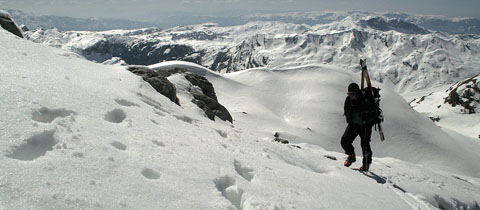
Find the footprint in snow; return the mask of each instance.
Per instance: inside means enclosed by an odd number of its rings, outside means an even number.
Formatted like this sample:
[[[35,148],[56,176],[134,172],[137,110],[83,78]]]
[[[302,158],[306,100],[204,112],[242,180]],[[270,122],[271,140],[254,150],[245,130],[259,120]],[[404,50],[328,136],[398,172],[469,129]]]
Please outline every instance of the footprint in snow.
[[[137,106],[138,106],[138,105],[130,101],[123,99],[115,98],[117,99],[114,99],[117,104],[128,107]]]
[[[145,178],[150,179],[158,179],[160,178],[160,174],[156,171],[152,169],[148,168],[144,168],[141,173]]]
[[[120,123],[124,121],[122,120],[125,120],[127,116],[125,112],[123,110],[119,109],[114,109],[114,110],[107,112],[104,118],[107,121],[113,123]]]
[[[54,146],[59,142],[54,138],[55,130],[45,131],[41,133],[32,136],[24,141],[21,145],[14,147],[10,153],[6,155],[6,157],[19,160],[26,161],[32,161],[36,159],[45,155],[47,151],[52,151]]]
[[[156,145],[162,147],[163,147],[167,146],[162,142],[154,140],[155,141],[151,141]]]
[[[242,210],[243,208],[243,203],[246,201],[242,201],[242,197],[244,193],[244,190],[240,189],[236,184],[235,179],[229,176],[224,176],[214,180],[214,183],[218,191],[220,191],[224,197],[234,205],[237,209],[238,210]]]
[[[221,130],[216,130],[216,131],[220,136],[224,138],[228,138],[228,135],[225,131]]]
[[[181,121],[191,124],[193,124],[197,122],[198,120],[191,118],[187,116],[182,116],[174,115],[174,117]]]
[[[61,117],[63,118],[71,115],[72,114],[77,114],[73,111],[62,108],[60,109],[52,109],[45,107],[40,107],[42,108],[33,111],[32,116],[32,120],[39,122],[46,123],[50,123],[56,119],[57,118]]]
[[[114,141],[109,144],[119,150],[125,151],[127,148],[127,146],[122,143],[117,141]]]
[[[250,182],[251,182],[254,177],[254,170],[248,167],[243,166],[239,161],[235,160],[234,163],[234,167],[237,173],[246,180]]]

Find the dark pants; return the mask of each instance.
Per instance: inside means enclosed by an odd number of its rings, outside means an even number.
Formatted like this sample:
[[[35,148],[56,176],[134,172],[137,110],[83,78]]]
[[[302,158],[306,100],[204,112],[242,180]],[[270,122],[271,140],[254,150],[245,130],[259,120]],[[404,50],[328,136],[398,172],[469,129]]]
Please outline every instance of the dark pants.
[[[372,126],[367,125],[365,126],[353,126],[349,124],[346,129],[342,137],[341,142],[342,147],[345,151],[346,154],[349,155],[355,154],[354,148],[352,144],[356,137],[360,135],[361,141],[361,145],[364,159],[363,161],[364,165],[366,163],[371,164],[372,160],[372,151],[370,145],[372,129]]]

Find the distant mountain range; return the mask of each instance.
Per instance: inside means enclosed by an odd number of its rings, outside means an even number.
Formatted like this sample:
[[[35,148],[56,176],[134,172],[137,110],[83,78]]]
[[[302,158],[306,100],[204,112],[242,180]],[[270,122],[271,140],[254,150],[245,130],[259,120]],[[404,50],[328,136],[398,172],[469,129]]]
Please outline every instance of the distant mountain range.
[[[221,16],[211,16],[187,14],[179,12],[171,12],[163,16],[154,22],[145,22],[120,19],[90,18],[76,18],[56,16],[36,16],[32,14],[28,14],[19,10],[8,10],[17,23],[25,25],[31,29],[42,28],[47,29],[52,28],[56,28],[61,31],[79,30],[98,31],[117,29],[133,29],[151,27],[168,28],[178,26],[200,24],[207,22],[214,22],[222,26],[226,26],[243,25],[249,22],[256,21],[275,21],[287,23],[304,24],[311,26],[319,24],[328,24],[345,19],[350,16],[356,17],[365,16],[376,16],[380,15],[384,17],[397,19],[408,23],[417,25],[429,30],[443,32],[451,34],[480,34],[480,19],[464,17],[465,18],[457,18],[438,16],[415,15],[402,13],[382,13],[360,12],[355,11],[349,12],[303,12],[281,13],[265,14],[261,13],[253,15]]]
[[[327,64],[338,66],[354,71],[359,71],[358,58],[367,58],[373,80],[393,84],[400,93],[454,83],[479,73],[480,59],[480,36],[473,34],[457,34],[453,35],[433,31],[419,25],[396,18],[391,18],[381,15],[372,15],[368,13],[353,13],[341,19],[342,15],[327,17],[332,22],[313,26],[275,21],[249,22],[243,25],[223,27],[215,23],[175,27],[168,29],[151,28],[132,30],[121,30],[98,32],[83,32],[73,31],[61,32],[55,29],[40,29],[27,32],[26,36],[32,41],[70,50],[97,62],[118,63],[148,65],[164,61],[175,60],[190,61],[219,72],[234,72],[256,67],[285,68],[304,65]],[[299,16],[305,18],[310,16]]]

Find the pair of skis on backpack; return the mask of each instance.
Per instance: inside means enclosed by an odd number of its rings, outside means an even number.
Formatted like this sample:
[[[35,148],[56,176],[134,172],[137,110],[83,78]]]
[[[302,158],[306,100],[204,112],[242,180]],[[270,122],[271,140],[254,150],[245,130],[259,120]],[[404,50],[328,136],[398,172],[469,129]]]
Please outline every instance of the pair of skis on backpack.
[[[378,94],[379,89],[372,86],[368,71],[366,64],[366,59],[360,59],[360,64],[362,69],[361,74],[361,89],[363,90],[365,85],[364,85],[366,80],[367,86],[367,90],[371,96],[375,96],[378,95],[378,97],[373,99],[377,100],[375,102],[379,107],[379,92]],[[376,126],[378,126],[378,129],[381,141],[384,141],[385,139],[381,122],[383,121],[383,115],[381,110],[378,106],[378,118],[376,121]]]

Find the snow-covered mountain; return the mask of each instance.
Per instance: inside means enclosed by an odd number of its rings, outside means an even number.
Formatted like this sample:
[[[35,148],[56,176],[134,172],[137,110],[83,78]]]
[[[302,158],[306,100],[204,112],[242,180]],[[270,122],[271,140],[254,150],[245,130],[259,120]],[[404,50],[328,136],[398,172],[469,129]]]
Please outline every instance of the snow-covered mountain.
[[[358,17],[373,16],[381,16],[389,18],[393,18],[409,24],[414,24],[427,29],[452,34],[480,34],[480,19],[476,18],[462,17],[450,17],[426,15],[422,15],[401,13],[378,13],[354,11],[345,12],[333,11],[330,12],[326,11],[313,11],[311,12],[295,12],[276,14],[259,14],[247,15],[242,19],[248,22],[253,21],[275,21],[299,24],[306,24],[311,26],[321,24],[327,24],[342,20],[350,16]]]
[[[462,17],[452,17],[420,15],[401,13],[378,13],[354,11],[340,12],[342,11],[320,11],[302,12],[274,13],[262,12],[243,15],[235,15],[234,12],[226,12],[227,15],[208,16],[178,11],[165,12],[160,14],[152,14],[158,16],[154,22],[149,22],[95,18],[76,18],[56,16],[37,16],[20,11],[21,10],[8,10],[17,21],[17,23],[25,25],[29,28],[34,29],[39,28],[56,28],[61,31],[76,30],[81,30],[98,31],[116,29],[131,29],[149,27],[155,27],[168,28],[180,26],[201,24],[207,22],[213,22],[217,23],[221,26],[228,26],[243,25],[249,22],[263,21],[291,23],[296,24],[305,24],[311,26],[322,24],[327,24],[338,21],[350,16],[362,17],[369,16],[381,16],[396,19],[408,24],[414,24],[427,29],[452,34],[480,34],[480,19],[476,18]]]
[[[420,26],[397,19],[391,19],[384,16],[362,16],[357,14],[326,24],[312,26],[278,22],[252,22],[241,26],[223,27],[216,24],[206,24],[177,27],[166,30],[152,28],[126,31],[84,32],[78,31],[60,32],[54,29],[27,32],[27,37],[33,41],[71,50],[89,59],[99,62],[120,58],[128,64],[148,65],[169,60],[180,60],[193,62],[220,72],[233,72],[256,67],[289,67],[324,63],[338,66],[354,71],[359,71],[358,59],[362,57],[367,58],[373,79],[380,82],[393,84],[398,92],[405,92],[454,83],[479,73],[480,59],[480,37],[476,35],[449,35],[431,31]]]
[[[192,103],[188,89],[197,88],[181,75],[174,75],[168,78],[177,88],[181,107],[160,94],[141,78],[129,72],[122,66],[100,65],[85,60],[68,51],[49,47],[18,38],[0,29],[0,117],[1,138],[0,145],[0,209],[230,209],[234,210],[277,209],[478,209],[480,198],[480,167],[478,163],[480,142],[441,131],[432,121],[416,112],[396,93],[386,85],[381,85],[387,132],[387,142],[373,141],[374,161],[370,173],[363,174],[342,166],[344,155],[334,151],[345,125],[341,108],[347,83],[357,80],[357,75],[345,69],[330,65],[308,65],[289,68],[260,68],[222,75],[209,72],[193,64],[169,63],[150,66],[160,71],[181,66],[206,76],[214,86],[219,100],[233,115],[234,123],[209,120],[201,110]],[[282,138],[288,138],[296,147],[273,142],[273,132],[278,132]]]

